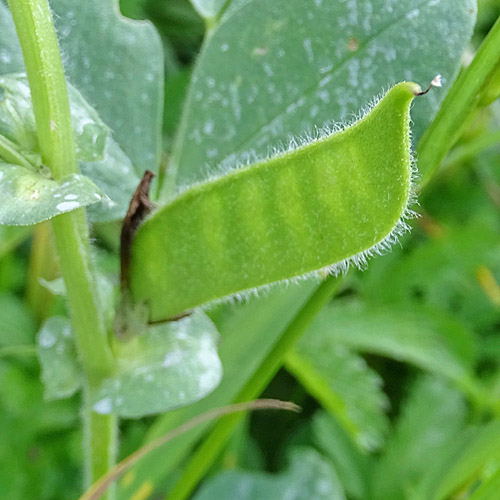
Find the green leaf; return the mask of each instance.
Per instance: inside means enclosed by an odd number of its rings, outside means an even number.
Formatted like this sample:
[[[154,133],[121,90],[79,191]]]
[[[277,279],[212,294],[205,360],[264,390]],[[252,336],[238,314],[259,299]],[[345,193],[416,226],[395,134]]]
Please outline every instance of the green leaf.
[[[341,344],[334,345],[330,342],[303,342],[299,340],[297,347],[287,354],[286,366],[313,396],[335,417],[352,438],[362,449],[371,450],[378,448],[383,444],[388,426],[388,421],[384,411],[388,404],[388,400],[381,388],[383,380],[367,366],[364,360]],[[323,330],[323,336],[329,336],[330,328]]]
[[[420,380],[415,384],[384,452],[372,471],[372,500],[383,500],[401,498],[411,498],[409,493],[415,490],[425,471],[432,470],[448,452],[450,446],[455,445],[462,437],[467,409],[462,395],[439,379],[427,377]]]
[[[415,245],[405,245],[405,250],[395,247],[390,255],[374,261],[363,277],[361,293],[373,304],[391,303],[400,309],[403,303],[407,310],[414,307],[417,299],[419,304],[426,305],[434,311],[433,316],[439,311],[448,311],[458,320],[478,331],[484,330],[497,322],[498,311],[495,305],[484,299],[484,292],[479,285],[476,275],[479,266],[486,266],[497,274],[500,269],[500,243],[498,239],[498,223],[495,211],[491,211],[491,202],[485,197],[483,189],[469,178],[458,188],[440,186],[431,205],[426,198],[426,208],[438,216],[442,233],[437,237],[420,237]],[[463,337],[463,346],[460,350],[469,361],[474,358],[475,349],[459,332],[460,328],[456,328],[457,339]],[[388,275],[391,280],[391,286],[380,286],[381,280],[386,280]],[[465,198],[463,188],[468,193]],[[442,328],[446,332],[451,328]]]
[[[299,148],[193,187],[162,208],[140,227],[133,244],[131,267],[131,291],[136,302],[147,302],[152,320],[165,319],[202,304],[270,283],[306,274],[322,268],[334,273],[346,267],[347,262],[364,263],[367,257],[389,246],[405,228],[404,219],[411,194],[411,167],[409,135],[409,105],[421,88],[412,83],[401,83],[392,88],[370,113],[345,130],[319,139]]]
[[[163,62],[162,45],[159,35],[148,21],[135,22],[120,15],[117,0],[91,0],[76,3],[65,0],[51,0],[51,6],[63,56],[64,68],[68,79],[96,109],[103,120],[113,132],[114,138],[130,160],[139,176],[147,169],[157,171],[160,155],[162,110],[163,106]],[[93,24],[89,30],[89,18]],[[124,179],[120,175],[119,184]]]
[[[194,500],[236,499],[241,500],[279,500],[283,499],[306,500],[344,500],[345,496],[341,485],[333,469],[317,452],[306,448],[302,449],[298,448],[292,453],[290,466],[287,470],[279,474],[274,475],[267,473],[255,473],[236,471],[224,472],[207,482],[195,496]]]
[[[6,383],[0,384],[0,426],[2,430],[2,444],[0,448],[0,461],[2,465],[0,473],[0,497],[15,500],[30,498],[61,500],[75,495],[75,477],[81,462],[81,435],[76,429],[81,421],[75,400],[43,401],[43,388],[38,376],[37,363],[29,363],[25,358],[22,363],[14,362],[0,361],[0,379]]]
[[[20,166],[0,163],[0,197],[3,201],[0,210],[0,224],[13,225],[26,225],[35,224],[52,218],[60,214],[93,204],[107,199],[92,181],[81,175],[77,174],[69,175],[57,182]]]
[[[198,312],[179,321],[151,327],[143,334],[126,343],[116,344],[118,366],[117,371],[113,376],[103,382],[92,398],[92,404],[95,411],[102,414],[114,413],[125,418],[136,418],[151,414],[163,412],[195,402],[210,393],[219,383],[222,373],[221,364],[216,351],[218,336],[216,328],[204,313]]]
[[[111,203],[100,203],[92,205],[88,209],[89,217],[92,221],[103,222],[121,219],[125,216],[132,196],[140,180],[135,171],[129,159],[114,140],[108,136],[103,154],[103,158],[99,160],[90,162],[80,162],[80,166],[81,172],[93,181],[108,197]]]
[[[291,2],[287,0],[246,0],[232,3],[216,27],[207,38],[194,71],[185,114],[167,173],[170,183],[182,186],[204,179],[208,167],[213,167],[223,162],[254,155],[265,156],[271,150],[328,123],[348,120],[385,86],[404,80],[428,82],[438,73],[444,76],[446,92],[458,72],[461,56],[470,38],[475,20],[476,4],[475,0],[420,0],[341,2],[334,0]],[[415,123],[414,139],[418,139],[432,119],[445,92],[436,92],[426,100],[416,103],[413,116]]]
[[[356,351],[381,355],[413,364],[421,368],[446,377],[456,382],[463,382],[469,377],[471,358],[467,348],[474,349],[474,345],[467,331],[456,321],[429,309],[402,309],[396,306],[390,307],[371,307],[358,302],[339,301],[323,309],[313,322],[304,336],[299,342],[299,348],[314,349],[318,351],[327,349],[334,350],[339,344]]]
[[[62,399],[71,396],[82,386],[83,378],[82,370],[78,360],[70,322],[67,318],[54,316],[48,319],[42,327],[38,335],[38,354],[42,370],[41,376],[44,386],[44,395],[46,400]]]
[[[65,73],[68,79],[97,111],[103,120],[112,131],[116,141],[130,159],[139,176],[145,169],[156,170],[159,162],[161,132],[163,69],[161,40],[151,24],[143,21],[135,22],[121,16],[115,0],[91,0],[76,3],[65,0],[51,0],[50,5],[53,14],[63,58]],[[10,14],[2,4],[0,11],[0,53],[10,60],[10,64],[0,66],[0,73],[24,70],[21,55]],[[93,21],[89,30],[89,19]],[[3,33],[12,35],[3,37]]]

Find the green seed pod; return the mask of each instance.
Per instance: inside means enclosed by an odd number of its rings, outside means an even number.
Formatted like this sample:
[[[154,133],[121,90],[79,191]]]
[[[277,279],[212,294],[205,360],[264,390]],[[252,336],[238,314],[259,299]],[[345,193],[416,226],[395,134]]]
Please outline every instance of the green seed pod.
[[[408,209],[412,190],[412,163],[410,147],[409,109],[412,99],[423,92],[417,84],[404,82],[395,86],[363,117],[348,127],[263,161],[231,171],[227,174],[190,188],[161,208],[139,228],[132,249],[130,268],[130,285],[133,301],[147,304],[151,321],[162,320],[209,302],[230,297],[271,283],[309,275],[319,270],[336,273],[346,269],[350,263],[363,265],[368,257],[388,248],[407,227],[404,221],[411,213]]]

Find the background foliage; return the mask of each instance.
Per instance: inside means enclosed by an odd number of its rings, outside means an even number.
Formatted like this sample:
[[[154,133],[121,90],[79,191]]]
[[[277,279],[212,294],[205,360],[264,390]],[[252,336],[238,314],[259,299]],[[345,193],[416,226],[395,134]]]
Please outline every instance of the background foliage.
[[[498,480],[500,465],[500,340],[500,245],[499,100],[477,112],[434,180],[422,191],[414,228],[390,254],[372,261],[363,273],[352,269],[338,286],[337,296],[316,316],[295,346],[279,344],[304,316],[312,320],[318,284],[310,281],[290,288],[275,288],[263,297],[212,309],[208,314],[221,334],[219,353],[225,374],[216,390],[196,404],[158,416],[122,421],[120,456],[125,457],[137,447],[207,409],[263,394],[292,400],[304,406],[302,415],[258,414],[241,419],[229,418],[214,426],[202,426],[147,457],[119,481],[118,498],[184,498],[208,474],[193,498],[298,498],[407,499],[483,498]],[[68,79],[113,131],[113,151],[102,159],[117,176],[125,161],[139,173],[160,164],[158,177],[168,179],[158,197],[165,200],[178,188],[200,180],[221,161],[232,163],[264,153],[329,121],[348,120],[383,88],[405,78],[425,85],[437,72],[445,77],[445,88],[417,103],[413,110],[415,148],[463,63],[469,61],[500,13],[496,0],[481,0],[471,42],[475,8],[473,1],[362,1],[356,9],[351,2],[320,1],[309,2],[238,0],[232,2],[121,0],[122,13],[132,19],[149,19],[154,26],[117,17],[113,2],[52,1]],[[47,322],[37,338],[42,349],[36,359],[37,332],[48,316],[66,316],[64,292],[55,280],[57,263],[36,250],[51,244],[48,230],[0,227],[0,457],[0,498],[76,499],[81,466],[80,394],[49,401],[55,395],[72,395],[79,385],[69,345],[67,362],[54,377],[50,348],[64,345],[65,319],[51,318],[59,343],[47,342]],[[119,223],[103,221],[94,225],[95,255],[104,294],[116,279]],[[0,74],[22,71],[21,57],[6,7],[0,2]],[[115,193],[122,211],[134,187],[135,181]]]

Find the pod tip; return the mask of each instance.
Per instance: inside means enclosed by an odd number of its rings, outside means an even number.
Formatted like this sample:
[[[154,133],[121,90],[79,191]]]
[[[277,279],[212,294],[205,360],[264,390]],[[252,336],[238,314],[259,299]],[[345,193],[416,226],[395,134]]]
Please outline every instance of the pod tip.
[[[419,96],[421,96],[427,94],[430,90],[431,88],[436,87],[442,87],[442,76],[438,73],[432,80],[426,90],[418,92],[414,95]]]

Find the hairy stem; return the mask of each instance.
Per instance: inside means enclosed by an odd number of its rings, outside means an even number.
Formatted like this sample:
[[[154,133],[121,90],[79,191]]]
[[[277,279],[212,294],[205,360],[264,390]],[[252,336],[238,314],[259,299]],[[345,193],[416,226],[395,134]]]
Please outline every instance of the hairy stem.
[[[49,6],[47,0],[8,0],[21,46],[30,87],[40,149],[43,163],[49,168],[54,179],[59,180],[68,175],[78,173],[78,168],[65,78],[57,39]],[[61,270],[65,281],[70,312],[80,357],[84,366],[87,382],[87,391],[91,391],[114,369],[114,360],[107,338],[100,311],[90,253],[89,233],[84,208],[55,217],[52,221]],[[93,482],[108,469],[114,459],[116,417],[96,415],[86,403],[84,410],[86,422],[85,447],[88,459],[87,469],[92,472],[88,480]]]

